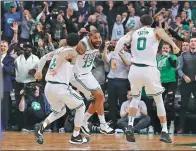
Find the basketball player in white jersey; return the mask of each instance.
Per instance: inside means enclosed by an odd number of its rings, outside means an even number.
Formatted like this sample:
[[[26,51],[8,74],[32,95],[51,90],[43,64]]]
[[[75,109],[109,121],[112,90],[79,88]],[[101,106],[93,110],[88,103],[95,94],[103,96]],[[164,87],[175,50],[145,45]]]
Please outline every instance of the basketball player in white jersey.
[[[91,135],[90,131],[88,127],[88,119],[96,112],[97,112],[100,122],[100,132],[106,134],[114,134],[114,130],[108,126],[108,125],[105,120],[104,113],[104,105],[103,107],[104,99],[104,95],[102,90],[98,82],[94,77],[91,72],[93,66],[94,60],[97,55],[99,55],[99,48],[102,42],[102,40],[100,35],[101,34],[96,31],[91,31],[88,36],[83,38],[78,44],[78,45],[76,49],[79,54],[77,57],[75,64],[73,68],[73,74],[74,74],[70,81],[71,84],[84,94],[86,98],[90,98],[91,94],[92,94],[95,99],[95,102],[92,102],[89,106],[88,110],[85,114],[84,121],[82,127],[81,126],[83,133],[84,133],[89,136]]]
[[[155,101],[157,109],[157,114],[160,120],[161,126],[162,124],[162,129],[160,141],[168,143],[172,142],[168,133],[166,115],[166,113],[162,97],[162,93],[165,91],[161,84],[160,79],[160,75],[159,71],[157,67],[156,57],[160,40],[162,40],[168,43],[172,46],[175,53],[178,53],[180,49],[176,45],[168,35],[162,28],[156,28],[158,29],[151,28],[153,21],[152,17],[148,15],[143,15],[140,19],[142,26],[141,28],[133,32],[130,38],[131,42],[132,64],[130,68],[128,79],[129,79],[131,86],[131,91],[134,96],[130,104],[129,113],[129,117],[128,128],[125,133],[127,141],[131,142],[135,142],[134,131],[133,125],[136,114],[141,96],[142,87],[145,86],[146,94],[153,97]]]
[[[79,36],[76,34],[69,34],[67,38],[67,45],[69,46],[64,47],[64,46],[42,57],[38,66],[38,70],[35,75],[36,80],[37,79],[41,79],[42,77],[42,70],[47,60],[51,60],[50,65],[45,78],[47,82],[46,86],[45,87],[45,94],[48,101],[51,106],[53,112],[47,117],[43,123],[37,124],[35,126],[35,135],[37,143],[42,144],[43,144],[43,133],[45,128],[50,124],[61,117],[66,113],[66,105],[69,109],[76,110],[74,124],[74,131],[70,141],[69,142],[73,144],[81,144],[89,142],[89,138],[83,137],[80,134],[80,128],[83,122],[85,111],[85,105],[81,96],[69,86],[70,77],[71,77],[72,68],[70,62],[72,62],[76,58],[78,54],[75,50],[74,48],[75,48],[79,41]]]

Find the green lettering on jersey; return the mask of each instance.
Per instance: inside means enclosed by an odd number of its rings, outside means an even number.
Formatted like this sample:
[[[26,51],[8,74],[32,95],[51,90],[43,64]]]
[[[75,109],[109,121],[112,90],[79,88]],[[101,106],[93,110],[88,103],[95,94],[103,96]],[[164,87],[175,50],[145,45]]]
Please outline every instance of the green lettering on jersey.
[[[145,49],[146,47],[146,38],[145,37],[141,37],[137,39],[137,50],[141,51]]]
[[[82,66],[83,68],[90,67],[92,64],[94,60],[94,57],[93,59],[87,60],[85,60],[85,64]]]
[[[49,67],[49,69],[53,69],[56,65],[56,58],[54,58],[54,59]]]

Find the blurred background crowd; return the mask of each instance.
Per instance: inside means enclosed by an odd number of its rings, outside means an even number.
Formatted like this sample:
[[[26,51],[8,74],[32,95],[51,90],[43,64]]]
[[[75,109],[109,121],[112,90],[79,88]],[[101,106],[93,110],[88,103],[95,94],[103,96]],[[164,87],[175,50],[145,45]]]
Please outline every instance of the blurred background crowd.
[[[36,81],[34,77],[40,58],[49,52],[66,45],[66,38],[69,33],[78,33],[82,39],[86,35],[92,30],[97,29],[100,33],[103,39],[103,43],[100,49],[100,55],[95,59],[92,73],[100,84],[105,94],[106,100],[104,105],[106,118],[112,128],[116,129],[116,132],[123,132],[127,125],[128,121],[128,112],[127,108],[132,98],[128,76],[131,59],[130,43],[125,43],[121,53],[126,58],[126,62],[120,55],[117,59],[118,69],[114,71],[110,67],[111,55],[115,48],[117,41],[125,35],[128,31],[140,28],[140,17],[144,14],[149,14],[154,18],[153,28],[163,28],[172,38],[181,50],[181,55],[174,55],[170,45],[160,42],[159,53],[157,56],[157,66],[160,71],[161,81],[166,90],[163,96],[167,113],[168,123],[170,133],[196,133],[196,41],[189,42],[191,38],[196,36],[196,1],[179,1],[175,0],[169,1],[130,1],[126,0],[122,1],[97,1],[93,0],[87,1],[49,1],[1,1],[1,64],[3,72],[4,96],[1,103],[1,112],[4,131],[16,131],[31,132],[35,123],[40,122],[51,112],[50,107],[44,94],[45,80],[40,81]],[[156,108],[152,97],[146,96],[144,87],[137,115],[135,127],[137,133],[158,133],[162,130],[156,113]],[[73,124],[74,110],[65,113],[67,114],[47,128],[49,132],[71,132],[73,129]],[[97,115],[94,115],[91,119],[91,130],[98,133],[99,131]],[[106,51],[104,48],[104,41],[110,41],[110,45]],[[43,74],[46,74],[49,62],[44,67]],[[89,101],[86,99],[85,102],[88,107]]]

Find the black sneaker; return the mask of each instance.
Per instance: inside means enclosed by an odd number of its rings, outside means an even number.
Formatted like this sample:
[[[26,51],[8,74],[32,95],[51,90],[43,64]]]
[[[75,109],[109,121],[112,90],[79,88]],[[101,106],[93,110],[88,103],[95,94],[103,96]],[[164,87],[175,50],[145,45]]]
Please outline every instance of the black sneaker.
[[[72,135],[71,140],[69,142],[72,144],[81,144],[89,142],[90,138],[88,137],[82,137],[80,133],[79,135],[75,137]]]
[[[44,128],[42,123],[40,124],[36,124],[34,130],[35,139],[38,144],[43,144],[43,138]]]
[[[167,143],[172,143],[172,141],[170,137],[169,133],[163,132],[161,132],[161,136],[160,141]]]
[[[126,140],[129,142],[135,142],[136,141],[134,135],[134,130],[132,126],[127,126],[129,127],[125,130]]]

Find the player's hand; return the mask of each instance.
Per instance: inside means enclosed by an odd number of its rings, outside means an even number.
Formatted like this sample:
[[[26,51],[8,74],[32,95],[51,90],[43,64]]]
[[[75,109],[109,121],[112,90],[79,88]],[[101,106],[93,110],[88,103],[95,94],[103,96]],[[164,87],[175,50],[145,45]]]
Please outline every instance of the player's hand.
[[[42,73],[37,71],[34,76],[36,78],[34,79],[41,80],[42,78]]]
[[[190,83],[191,81],[191,80],[188,76],[184,75],[184,77],[183,77],[186,83]]]
[[[49,75],[52,75],[53,76],[57,74],[57,70],[55,69],[50,69],[49,71]]]
[[[174,54],[178,54],[180,51],[180,49],[175,45],[173,48],[173,52]]]
[[[111,66],[112,70],[117,70],[118,68],[117,69],[117,64],[116,60],[112,59],[111,62]]]

